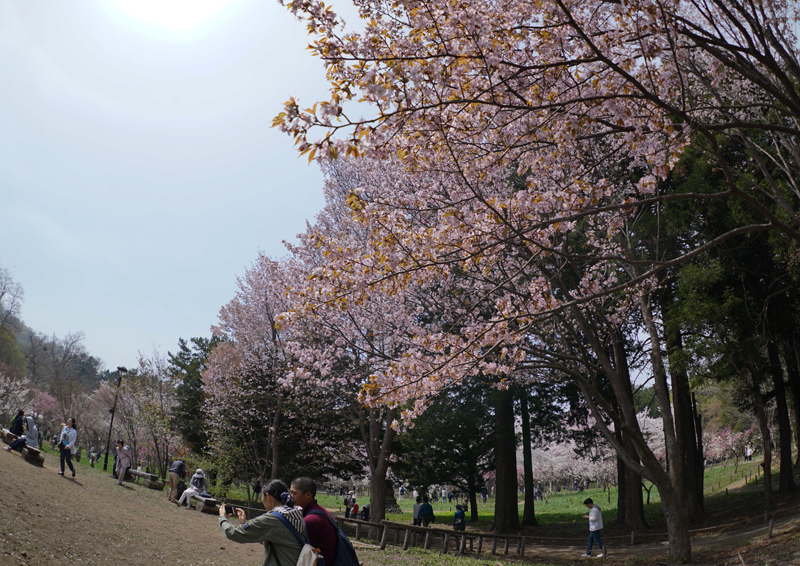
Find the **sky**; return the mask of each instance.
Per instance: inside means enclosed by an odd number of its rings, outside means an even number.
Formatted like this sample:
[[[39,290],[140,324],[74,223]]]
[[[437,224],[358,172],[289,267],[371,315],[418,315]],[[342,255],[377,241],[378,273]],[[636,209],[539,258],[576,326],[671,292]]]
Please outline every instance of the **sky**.
[[[322,177],[317,167],[295,152],[292,139],[270,125],[291,95],[307,107],[327,96],[323,65],[308,53],[306,28],[273,0],[42,0],[0,2],[0,263],[25,290],[20,318],[37,332],[60,335],[83,331],[85,348],[112,370],[118,366],[136,367],[138,356],[177,351],[178,339],[209,335],[220,308],[236,293],[236,280],[262,251],[273,258],[285,255],[282,240],[293,240],[323,206]]]

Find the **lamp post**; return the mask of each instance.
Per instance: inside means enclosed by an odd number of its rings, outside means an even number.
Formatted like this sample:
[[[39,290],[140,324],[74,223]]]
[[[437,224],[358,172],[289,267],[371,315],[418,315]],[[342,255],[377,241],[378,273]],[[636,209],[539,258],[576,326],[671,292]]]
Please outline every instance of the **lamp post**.
[[[110,449],[110,442],[113,426],[114,417],[116,408],[118,392],[120,387],[123,373],[127,373],[129,371],[123,366],[117,367],[118,373],[118,381],[115,393],[114,402],[113,407],[109,411],[111,414],[111,421],[109,429],[107,444],[104,460],[104,464],[103,468],[106,472],[108,461],[108,453]]]

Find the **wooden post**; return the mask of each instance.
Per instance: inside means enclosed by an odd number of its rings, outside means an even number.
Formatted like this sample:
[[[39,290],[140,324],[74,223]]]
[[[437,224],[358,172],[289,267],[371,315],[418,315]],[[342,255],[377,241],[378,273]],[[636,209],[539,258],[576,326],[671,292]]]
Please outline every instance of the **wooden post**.
[[[632,547],[635,543],[634,538],[635,540],[635,531],[631,531],[631,540],[630,544]]]
[[[406,529],[403,544],[403,551],[408,550],[410,541],[411,539],[411,531],[410,529]]]
[[[459,554],[464,554],[466,550],[466,543],[467,539],[465,534],[464,533],[461,537],[460,544]]]
[[[359,522],[357,522],[356,527],[356,533],[355,537],[357,541],[360,539],[361,533],[361,523]]]
[[[449,549],[449,543],[450,537],[449,533],[445,533],[443,536],[442,545],[442,553],[446,555]]]
[[[478,544],[476,553],[477,555],[481,555],[482,554],[483,540],[483,536],[479,534],[478,540]]]
[[[389,530],[389,529],[388,525],[384,525],[383,528],[383,532],[381,538],[380,546],[380,550],[385,550],[387,543],[387,538]]]
[[[398,544],[399,533],[399,529],[395,528],[394,531],[394,545],[397,546]]]
[[[519,538],[517,552],[518,555],[524,555],[524,544],[525,546],[524,540],[524,536],[520,536]]]
[[[504,555],[508,555],[509,551],[509,537],[505,537],[504,542]]]
[[[431,535],[430,531],[426,531],[425,537],[423,545],[423,549],[428,549],[431,541]]]
[[[768,538],[769,539],[773,538],[772,537],[774,522],[774,518],[771,518],[769,523]]]
[[[494,557],[495,553],[496,555],[497,538],[496,536],[492,536],[492,546],[491,553]]]

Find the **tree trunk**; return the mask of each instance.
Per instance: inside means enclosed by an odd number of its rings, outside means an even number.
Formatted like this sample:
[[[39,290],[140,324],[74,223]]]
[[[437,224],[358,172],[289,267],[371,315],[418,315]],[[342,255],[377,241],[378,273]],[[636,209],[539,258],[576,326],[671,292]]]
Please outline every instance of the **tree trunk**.
[[[624,486],[622,506],[617,508],[621,511],[623,524],[631,530],[643,530],[647,528],[647,524],[644,513],[644,506],[641,486],[642,480],[641,475],[618,458],[618,470],[622,467],[622,474],[618,476],[618,482],[620,486]],[[628,403],[633,405],[633,391],[631,383],[627,352],[625,348],[624,337],[618,329],[613,335],[613,353],[615,364],[620,376],[620,388]],[[620,432],[619,437],[625,451],[631,454],[636,454],[635,447],[629,433]]]
[[[764,404],[763,396],[760,390],[758,377],[754,374],[751,374],[757,416],[762,439],[763,461],[762,465],[763,469],[764,489],[764,506],[767,511],[772,510],[772,494],[771,461],[772,457],[771,450],[771,438],[766,411]]]
[[[386,502],[387,477],[393,442],[396,432],[390,425],[396,418],[398,409],[374,408],[368,408],[368,423],[364,423],[364,410],[361,411],[360,427],[363,440],[367,448],[367,453],[370,470],[370,522],[379,523],[386,518]]]
[[[534,483],[532,466],[530,418],[528,404],[527,391],[521,387],[519,398],[520,403],[523,446],[524,480],[524,508],[523,513],[522,526],[539,526],[535,516],[535,502]]]
[[[793,478],[792,447],[792,433],[786,396],[786,392],[782,368],[780,362],[778,346],[774,341],[768,341],[767,346],[770,364],[770,369],[774,386],[779,428],[780,468],[779,491],[785,493],[794,491],[796,487]]]
[[[280,426],[281,406],[280,401],[273,420],[272,435],[270,443],[272,452],[271,479],[279,479],[280,475],[279,464],[280,466],[280,455],[279,444],[280,436],[279,434]]]
[[[474,522],[478,521],[479,513],[478,515],[477,498],[477,492],[475,489],[471,489],[469,493],[470,507],[470,521]]]
[[[510,389],[495,391],[495,416],[496,420],[495,437],[496,495],[495,504],[495,515],[492,530],[501,533],[518,532],[520,528],[517,494],[518,487],[516,471],[516,445],[513,394]]]
[[[784,345],[784,358],[787,368],[788,382],[790,393],[791,391],[794,419],[795,443],[798,448],[798,455],[794,465],[800,468],[800,371],[798,368],[798,354],[796,336],[793,335],[791,340]]]
[[[683,474],[682,483],[685,488],[685,503],[688,507],[689,518],[694,522],[702,520],[705,515],[703,507],[702,475],[699,479],[697,474],[699,454],[697,449],[694,414],[688,378],[684,365],[680,360],[680,354],[683,348],[680,333],[675,330],[669,330],[670,325],[665,323],[665,340],[667,348],[671,381],[676,433],[676,446],[681,464],[677,473]]]
[[[617,506],[618,511],[616,523],[620,525],[625,525],[627,520],[626,506],[625,504],[628,488],[627,482],[625,480],[625,472],[626,466],[621,457],[618,455],[616,456],[617,476],[618,489]],[[615,434],[620,442],[622,442],[621,433],[615,430]]]
[[[677,563],[691,562],[691,542],[689,530],[689,522],[688,510],[684,501],[684,495],[677,490],[669,488],[663,491],[659,488],[663,512],[667,526],[670,558]]]

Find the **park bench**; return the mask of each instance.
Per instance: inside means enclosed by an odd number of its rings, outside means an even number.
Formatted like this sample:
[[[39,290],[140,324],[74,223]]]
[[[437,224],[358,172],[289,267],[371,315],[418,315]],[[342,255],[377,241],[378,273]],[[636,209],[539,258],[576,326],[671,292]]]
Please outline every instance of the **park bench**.
[[[135,477],[142,479],[144,487],[156,490],[164,490],[164,482],[160,481],[158,475],[145,472],[133,469],[127,469],[126,479],[133,481]],[[129,479],[128,475],[132,476]]]
[[[212,497],[205,497],[199,494],[195,494],[191,497],[199,502],[196,508],[200,511],[206,513],[215,514],[219,514],[219,501]]]
[[[25,444],[22,449],[21,453],[24,459],[29,462],[42,468],[44,464],[44,456],[39,449]],[[12,433],[7,429],[2,429],[2,434],[3,440],[6,444],[10,444],[19,438],[18,436]]]

